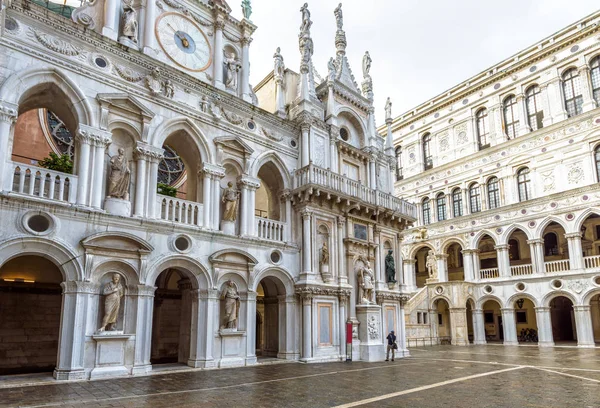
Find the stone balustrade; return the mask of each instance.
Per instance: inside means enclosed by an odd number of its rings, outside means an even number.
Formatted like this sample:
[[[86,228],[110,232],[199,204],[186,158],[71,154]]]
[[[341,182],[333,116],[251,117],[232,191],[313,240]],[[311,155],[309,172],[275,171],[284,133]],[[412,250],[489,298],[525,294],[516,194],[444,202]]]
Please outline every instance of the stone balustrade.
[[[74,175],[60,172],[25,164],[13,162],[12,167],[13,181],[10,187],[10,192],[57,201],[69,203],[75,203],[78,177]]]
[[[510,266],[511,274],[511,276],[518,276],[529,275],[533,274],[533,265],[531,264],[526,264],[522,265],[514,265]]]
[[[285,241],[284,229],[287,228],[285,223],[265,218],[259,217],[255,217],[256,230],[258,238],[275,241],[281,242]]]
[[[167,221],[189,225],[202,226],[203,204],[163,195],[157,194],[157,211],[156,218]]]
[[[559,260],[547,262],[543,263],[545,264],[545,269],[546,273],[564,272],[569,271],[570,267],[568,258],[563,260]]]
[[[491,279],[500,277],[499,273],[499,269],[497,268],[489,268],[485,269],[481,269],[480,272],[480,279]]]

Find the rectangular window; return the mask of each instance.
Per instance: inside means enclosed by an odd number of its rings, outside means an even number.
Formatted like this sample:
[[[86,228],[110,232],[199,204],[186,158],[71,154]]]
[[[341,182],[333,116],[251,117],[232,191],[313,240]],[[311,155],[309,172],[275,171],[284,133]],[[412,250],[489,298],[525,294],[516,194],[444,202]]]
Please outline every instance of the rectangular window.
[[[363,240],[367,240],[367,227],[366,225],[358,224],[354,224],[354,237],[357,239]]]
[[[345,176],[353,180],[358,181],[359,181],[359,167],[355,165],[348,162],[344,161],[343,166],[343,172]]]
[[[446,211],[446,198],[447,197],[443,196],[437,198],[437,219],[438,221],[442,221],[446,220],[447,216]]]
[[[494,324],[494,313],[492,312],[484,312],[484,318],[485,324]]]
[[[596,225],[596,240],[600,240],[600,225]]]
[[[458,217],[463,215],[462,190],[458,189],[457,189],[453,192],[452,196],[453,204],[453,213],[454,217]]]
[[[527,312],[525,311],[517,310],[516,313],[516,323],[519,324],[526,324],[527,322]]]
[[[440,313],[438,313],[438,325],[443,325],[443,315]]]
[[[425,311],[423,314],[423,323],[426,324],[428,323],[428,315]]]
[[[422,323],[422,314],[421,312],[417,312],[417,323],[420,324]]]

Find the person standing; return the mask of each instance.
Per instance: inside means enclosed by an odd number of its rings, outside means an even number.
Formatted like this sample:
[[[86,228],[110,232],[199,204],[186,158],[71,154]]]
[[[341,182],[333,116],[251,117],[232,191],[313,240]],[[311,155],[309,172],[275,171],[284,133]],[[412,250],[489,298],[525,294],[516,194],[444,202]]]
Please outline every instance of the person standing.
[[[394,361],[395,355],[395,350],[397,346],[396,343],[396,335],[395,335],[393,330],[388,334],[387,339],[387,345],[386,360],[384,361],[389,361],[389,357],[390,351],[391,349],[392,355],[392,361]]]

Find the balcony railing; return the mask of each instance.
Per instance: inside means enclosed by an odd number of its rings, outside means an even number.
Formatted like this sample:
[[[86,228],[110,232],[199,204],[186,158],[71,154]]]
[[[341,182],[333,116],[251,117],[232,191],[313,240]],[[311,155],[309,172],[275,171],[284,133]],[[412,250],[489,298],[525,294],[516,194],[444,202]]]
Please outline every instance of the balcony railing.
[[[295,171],[294,176],[294,188],[298,188],[304,185],[313,184],[319,185],[323,187],[348,196],[354,197],[371,205],[385,207],[401,214],[409,218],[416,219],[417,215],[416,206],[404,200],[387,193],[372,189],[364,185],[360,182],[338,174],[326,169],[311,164]]]
[[[591,269],[600,268],[600,255],[596,255],[592,256],[584,257],[584,265],[586,269]]]
[[[71,203],[75,203],[77,187],[77,176],[34,166],[12,162],[12,168],[13,180],[11,192],[58,201]]]
[[[514,265],[510,266],[511,274],[511,276],[518,276],[529,275],[533,274],[533,265],[531,264],[526,264],[522,265]]]
[[[480,279],[489,279],[498,278],[499,276],[499,269],[497,268],[488,268],[486,269],[481,269],[480,272]]]
[[[284,229],[286,228],[286,224],[281,222],[264,218],[259,217],[255,217],[257,236],[262,239],[270,240],[274,241],[283,242],[285,241]]]
[[[565,260],[559,260],[555,261],[545,262],[545,269],[546,273],[560,272],[564,272],[569,270],[570,268],[568,259],[563,259]]]
[[[172,197],[158,194],[157,197],[158,204],[156,217],[159,219],[176,223],[189,225],[202,226],[203,207],[202,203],[193,202]]]

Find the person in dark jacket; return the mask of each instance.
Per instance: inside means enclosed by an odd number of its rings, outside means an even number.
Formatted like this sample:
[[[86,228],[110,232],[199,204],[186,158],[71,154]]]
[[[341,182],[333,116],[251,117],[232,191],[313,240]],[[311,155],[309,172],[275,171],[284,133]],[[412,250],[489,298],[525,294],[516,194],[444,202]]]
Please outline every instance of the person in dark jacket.
[[[390,351],[391,349],[392,355],[392,361],[394,361],[395,355],[396,339],[396,335],[395,335],[393,330],[388,334],[387,339],[387,345],[386,360],[384,361],[389,361],[389,357]]]

